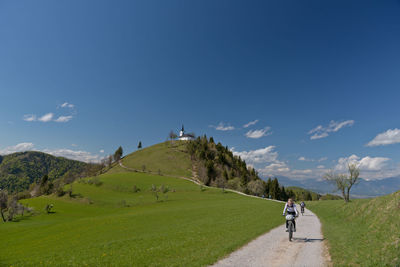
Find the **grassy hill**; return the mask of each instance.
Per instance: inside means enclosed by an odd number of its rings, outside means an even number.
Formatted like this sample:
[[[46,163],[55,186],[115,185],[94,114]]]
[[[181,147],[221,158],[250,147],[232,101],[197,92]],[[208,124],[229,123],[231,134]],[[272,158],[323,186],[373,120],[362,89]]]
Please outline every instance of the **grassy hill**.
[[[276,202],[247,197],[213,188],[209,189],[201,188],[193,183],[182,179],[134,172],[99,175],[100,184],[88,183],[91,178],[82,179],[72,184],[74,195],[82,195],[76,198],[47,196],[23,200],[24,204],[34,208],[38,214],[34,216],[20,218],[17,222],[0,224],[0,234],[2,241],[0,245],[0,265],[9,266],[35,266],[40,265],[65,266],[202,266],[210,264],[261,234],[284,222],[280,215],[282,204]],[[158,202],[150,189],[154,183],[158,187],[162,185],[170,189],[166,198],[161,192]],[[54,213],[48,214],[43,211],[44,207],[49,203],[54,204]],[[139,192],[135,192],[134,188],[140,188]]]
[[[21,191],[28,189],[29,185],[41,179],[44,175],[48,175],[50,180],[65,177],[69,175],[74,175],[83,172],[88,165],[85,163],[60,157],[56,157],[45,153],[32,151],[27,152],[20,152],[2,156],[0,156],[0,189],[6,189],[10,192]]]
[[[192,177],[192,163],[189,154],[188,154],[185,142],[179,141],[175,141],[172,143],[168,141],[163,143],[157,144],[137,151],[128,155],[122,159],[123,165],[129,168],[140,170],[144,170],[148,172],[156,173],[160,172],[161,174],[175,176]],[[117,165],[116,169],[120,169]]]
[[[363,199],[353,200],[347,204],[342,200],[309,202],[308,207],[317,214],[321,221],[323,233],[329,244],[329,249],[334,266],[400,266],[400,191],[386,196],[370,199]]]

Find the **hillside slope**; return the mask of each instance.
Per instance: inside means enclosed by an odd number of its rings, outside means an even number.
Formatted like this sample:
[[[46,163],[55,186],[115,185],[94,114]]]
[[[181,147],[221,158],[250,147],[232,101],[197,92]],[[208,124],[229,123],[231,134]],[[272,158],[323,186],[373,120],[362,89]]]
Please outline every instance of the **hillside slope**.
[[[154,173],[159,173],[165,175],[175,176],[192,177],[192,163],[186,147],[186,142],[178,141],[171,142],[169,141],[161,143],[138,150],[126,156],[122,160],[122,164],[129,168]],[[121,169],[117,165],[111,172],[115,172],[115,169]]]
[[[45,153],[33,151],[26,152],[20,152],[2,156],[0,156],[0,189],[6,189],[11,192],[24,190],[28,189],[30,184],[39,180],[45,175],[48,175],[50,180],[67,176],[82,172],[86,168],[87,164],[86,163],[68,159],[61,157],[56,157]]]
[[[346,204],[343,200],[308,202],[308,207],[317,214],[322,223],[323,234],[329,243],[332,260],[335,266],[400,266],[400,191],[386,196],[370,199],[363,199],[353,200]]]
[[[67,195],[62,197],[46,196],[23,200],[26,205],[34,208],[38,215],[21,218],[16,222],[10,222],[0,225],[0,235],[2,239],[0,246],[0,266],[11,266],[41,265],[50,266],[205,266],[213,263],[258,236],[283,223],[283,219],[280,215],[282,203],[243,196],[213,188],[201,188],[193,183],[182,179],[134,172],[124,173],[105,174],[95,178],[101,180],[98,186],[89,182],[91,178],[82,179],[72,184],[74,194],[82,197],[71,198]],[[152,185],[171,189],[167,194],[159,193],[158,202],[151,189]],[[54,204],[53,213],[46,214],[43,209],[49,203]]]
[[[256,196],[269,195],[270,189],[265,181],[261,180],[254,168],[247,166],[246,162],[239,157],[234,155],[228,148],[219,143],[215,143],[212,137],[203,136],[191,141],[168,141],[145,148],[132,153],[124,157],[120,162],[125,169],[117,165],[107,172],[110,173],[124,172],[128,169],[155,174],[167,175],[171,176],[193,178],[208,186],[231,189]]]

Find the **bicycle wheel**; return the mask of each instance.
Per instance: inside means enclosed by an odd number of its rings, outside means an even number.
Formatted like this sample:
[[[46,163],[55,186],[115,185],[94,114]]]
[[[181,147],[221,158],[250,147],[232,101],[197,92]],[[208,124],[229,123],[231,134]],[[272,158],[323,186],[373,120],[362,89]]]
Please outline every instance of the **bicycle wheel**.
[[[291,221],[289,221],[288,224],[289,239],[289,241],[292,241],[293,233],[293,222]]]

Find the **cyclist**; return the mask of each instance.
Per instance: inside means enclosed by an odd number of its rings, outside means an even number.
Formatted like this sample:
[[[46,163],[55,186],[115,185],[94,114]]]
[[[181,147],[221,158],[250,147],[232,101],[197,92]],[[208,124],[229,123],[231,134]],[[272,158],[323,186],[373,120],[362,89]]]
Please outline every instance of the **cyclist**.
[[[303,214],[304,213],[304,209],[306,205],[303,200],[300,204],[301,208],[301,213]]]
[[[286,202],[285,207],[283,211],[283,216],[285,216],[287,211],[288,216],[289,215],[294,215],[296,217],[298,216],[298,212],[296,208],[296,206],[293,201],[292,198],[289,198],[287,204]],[[293,220],[294,230],[295,233],[296,231],[296,225],[295,220]],[[288,222],[286,219],[286,232],[288,232]]]

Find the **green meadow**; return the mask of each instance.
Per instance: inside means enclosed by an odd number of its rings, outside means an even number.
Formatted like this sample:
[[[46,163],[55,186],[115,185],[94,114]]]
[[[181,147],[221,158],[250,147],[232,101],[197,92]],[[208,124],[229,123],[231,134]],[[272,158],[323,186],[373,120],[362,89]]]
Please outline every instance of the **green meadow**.
[[[346,204],[343,200],[332,200],[308,202],[308,207],[317,214],[321,221],[324,236],[328,242],[329,250],[334,266],[400,266],[400,191],[386,196],[370,199],[363,199],[353,200]]]
[[[186,177],[192,177],[192,164],[184,141],[167,141],[139,150],[138,150],[122,159],[123,166],[142,171],[144,166],[146,172],[156,173],[161,172],[161,174],[166,175]]]
[[[280,213],[283,205],[276,202],[247,197],[213,188],[204,188],[182,179],[131,172],[106,174],[99,177],[101,185],[87,184],[88,178],[72,183],[72,189],[76,198],[48,196],[24,200],[22,202],[35,209],[37,215],[24,217],[15,222],[0,224],[0,266],[7,266],[148,266],[203,266],[213,263],[263,233],[283,223]],[[163,185],[171,190],[165,195],[161,193],[158,202],[150,189],[153,184],[157,186]],[[48,204],[54,204],[53,213],[47,214],[43,208]],[[135,193],[133,187],[141,189]]]

